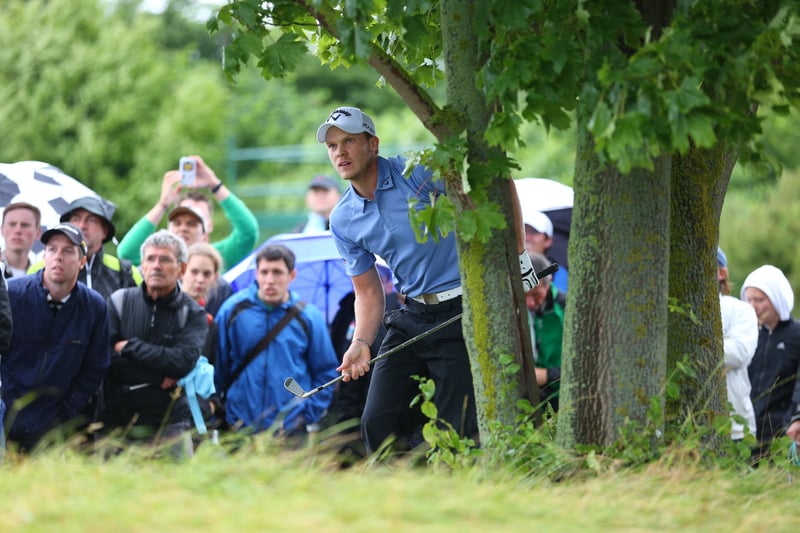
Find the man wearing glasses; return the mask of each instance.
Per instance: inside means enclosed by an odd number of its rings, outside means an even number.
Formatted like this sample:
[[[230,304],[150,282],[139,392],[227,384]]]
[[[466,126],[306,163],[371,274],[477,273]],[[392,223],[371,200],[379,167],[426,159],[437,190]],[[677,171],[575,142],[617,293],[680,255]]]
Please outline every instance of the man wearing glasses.
[[[111,364],[104,388],[104,406],[102,418],[106,429],[131,427],[129,436],[149,440],[156,438],[175,440],[191,427],[191,416],[186,395],[175,398],[173,394],[177,381],[193,369],[201,352],[208,328],[206,313],[187,293],[181,291],[178,281],[185,271],[188,254],[186,245],[181,238],[166,230],[161,230],[147,238],[141,248],[141,268],[144,280],[141,286],[118,290],[109,297],[109,328],[111,352]],[[158,431],[163,424],[163,431]]]

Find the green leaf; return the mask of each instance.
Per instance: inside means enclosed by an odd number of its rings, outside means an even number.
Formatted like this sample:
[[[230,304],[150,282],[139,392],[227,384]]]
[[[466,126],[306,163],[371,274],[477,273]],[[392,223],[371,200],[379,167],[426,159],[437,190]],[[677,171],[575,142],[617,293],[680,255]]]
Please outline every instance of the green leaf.
[[[432,423],[427,423],[422,427],[422,432],[424,440],[432,446],[438,443],[438,439],[439,431],[438,427]]]
[[[560,130],[566,130],[571,126],[572,118],[566,113],[562,107],[555,105],[546,107],[542,112],[542,119],[545,124],[549,126],[552,126]]]
[[[628,75],[640,79],[650,79],[658,74],[662,67],[661,63],[656,58],[649,56],[636,56],[628,68]]]
[[[256,27],[257,17],[255,7],[246,2],[237,2],[233,7],[233,12],[235,17],[248,28],[252,28]]]
[[[672,136],[672,145],[679,153],[684,154],[687,152],[690,146],[689,141],[689,125],[685,115],[679,115],[670,121],[670,125]]]
[[[701,89],[701,83],[695,76],[689,76],[682,80],[679,91],[677,93],[678,99],[679,111],[686,112],[698,107],[709,105],[709,98]]]
[[[371,33],[358,26],[355,31],[355,57],[365,61],[369,58],[371,49],[370,46],[372,38]]]
[[[447,196],[441,195],[435,197],[432,195],[430,199],[431,204],[421,208],[417,198],[409,199],[409,216],[411,224],[418,242],[425,242],[431,237],[435,243],[442,237],[446,237],[455,227],[455,213],[453,204]]]
[[[234,40],[234,44],[241,51],[243,59],[252,55],[259,57],[263,49],[263,42],[260,34],[256,33],[244,32],[246,33],[240,33]]]
[[[476,239],[484,243],[488,242],[492,237],[493,230],[498,229],[504,229],[506,226],[506,222],[503,216],[497,211],[497,207],[493,205],[479,205],[475,209],[463,212],[458,221],[458,228],[462,236],[466,240]]]
[[[679,387],[677,383],[673,381],[669,381],[666,385],[666,390],[665,392],[667,397],[671,399],[675,399],[679,397],[680,391]]]
[[[596,140],[605,139],[609,138],[614,132],[615,126],[612,118],[612,114],[606,102],[602,101],[597,104],[588,123],[588,129]]]
[[[593,449],[586,457],[586,462],[588,468],[595,471],[600,471],[601,467],[600,463],[597,458],[596,453]]]
[[[521,412],[527,414],[534,413],[535,409],[527,399],[518,399],[515,403],[516,408]]]
[[[691,137],[698,146],[705,148],[709,148],[715,145],[717,138],[714,129],[713,119],[705,114],[697,114],[692,114],[687,117]]]
[[[459,217],[457,225],[457,229],[463,240],[467,241],[472,240],[477,231],[477,224],[474,216],[463,215]]]
[[[299,61],[303,58],[307,51],[305,43],[298,41],[294,35],[286,33],[281,35],[277,41],[266,47],[261,55],[261,59],[258,64],[265,78],[276,77],[284,77],[290,72],[294,71]]]
[[[427,400],[431,400],[433,398],[435,391],[435,383],[433,379],[427,378],[420,378],[419,388],[422,393]]]
[[[422,403],[421,407],[421,411],[427,418],[432,420],[436,420],[438,416],[438,411],[434,403],[430,401],[427,401]]]

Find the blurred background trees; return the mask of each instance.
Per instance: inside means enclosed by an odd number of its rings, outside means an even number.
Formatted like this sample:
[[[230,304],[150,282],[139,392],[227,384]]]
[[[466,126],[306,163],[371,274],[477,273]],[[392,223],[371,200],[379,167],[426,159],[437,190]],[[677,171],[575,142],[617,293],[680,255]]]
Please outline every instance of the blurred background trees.
[[[263,238],[290,229],[303,214],[305,185],[313,174],[331,171],[324,152],[313,138],[321,113],[340,103],[358,104],[371,112],[383,127],[380,135],[385,153],[403,152],[434,141],[391,89],[383,88],[371,68],[327,70],[312,56],[302,57],[298,71],[284,80],[265,81],[252,64],[232,85],[222,75],[222,46],[229,37],[224,31],[209,35],[204,24],[211,3],[200,0],[167,0],[162,12],[147,12],[143,0],[83,0],[77,10],[74,0],[5,0],[0,15],[0,161],[39,160],[54,164],[119,205],[115,220],[121,235],[157,200],[164,171],[175,167],[181,154],[200,153],[259,216]],[[800,251],[795,237],[800,229],[800,161],[798,116],[765,116],[761,154],[780,166],[761,164],[735,170],[721,216],[720,241],[728,256],[736,292],[748,272],[768,262],[784,269],[796,289],[800,287]],[[537,124],[524,125],[526,145],[513,154],[522,168],[517,177],[547,177],[571,184],[574,167],[574,132],[547,132]],[[224,232],[225,220],[221,219],[215,223]]]

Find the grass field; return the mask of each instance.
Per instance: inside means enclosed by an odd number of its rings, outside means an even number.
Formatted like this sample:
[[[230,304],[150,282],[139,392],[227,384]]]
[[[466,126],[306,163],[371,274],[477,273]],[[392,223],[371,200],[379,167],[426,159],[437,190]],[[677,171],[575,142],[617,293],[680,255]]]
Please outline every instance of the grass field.
[[[744,473],[655,464],[643,469],[601,472],[588,478],[555,482],[527,477],[522,480],[474,469],[450,473],[398,463],[388,466],[363,464],[341,471],[322,458],[300,454],[289,455],[259,448],[228,455],[220,447],[205,446],[187,463],[140,459],[127,453],[106,461],[72,453],[53,452],[7,461],[0,469],[0,531],[313,531],[352,532],[393,531],[714,531],[727,532],[798,531],[796,479],[800,468],[764,467]]]

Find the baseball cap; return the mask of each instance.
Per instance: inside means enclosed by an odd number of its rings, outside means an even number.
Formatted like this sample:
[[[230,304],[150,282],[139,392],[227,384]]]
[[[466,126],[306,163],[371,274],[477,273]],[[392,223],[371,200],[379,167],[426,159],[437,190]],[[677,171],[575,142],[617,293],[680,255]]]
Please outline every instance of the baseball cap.
[[[722,249],[718,247],[717,252],[717,258],[718,266],[727,268],[727,258],[725,254],[722,250]]]
[[[327,190],[339,189],[338,184],[335,180],[328,176],[324,175],[318,175],[313,177],[308,186],[309,189],[315,188],[319,188]]]
[[[168,217],[168,221],[172,222],[171,221],[178,216],[183,214],[187,214],[196,218],[200,221],[204,234],[206,231],[206,225],[204,217],[200,212],[195,209],[191,207],[185,206],[177,206],[169,212]]]
[[[532,227],[537,232],[545,234],[552,239],[553,235],[553,224],[549,217],[545,214],[539,211],[534,211],[526,214],[523,219],[524,224]]]
[[[357,107],[339,107],[334,110],[323,124],[317,129],[317,138],[319,143],[326,143],[326,134],[331,127],[336,127],[348,133],[354,134],[365,132],[373,136],[376,136],[374,121]]]
[[[41,238],[41,242],[46,245],[49,240],[57,233],[60,233],[64,235],[75,245],[79,246],[84,256],[87,255],[88,251],[86,240],[81,230],[75,226],[69,223],[60,223],[45,231]]]
[[[109,228],[108,233],[103,241],[105,243],[111,241],[115,234],[115,227],[111,220],[111,216],[108,213],[106,206],[101,199],[90,196],[86,196],[75,200],[70,203],[66,212],[61,215],[60,222],[68,222],[73,213],[78,209],[83,209],[103,219],[107,224]]]

